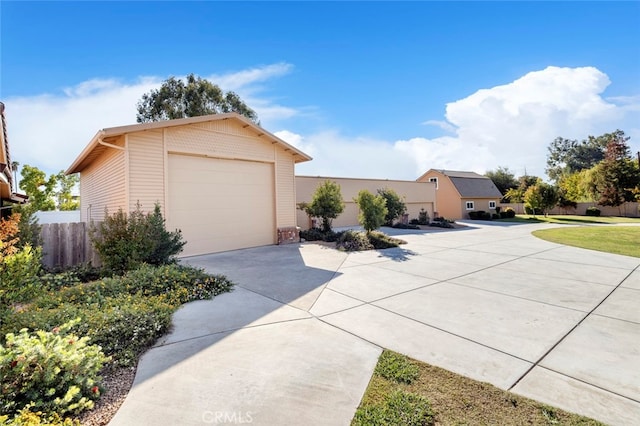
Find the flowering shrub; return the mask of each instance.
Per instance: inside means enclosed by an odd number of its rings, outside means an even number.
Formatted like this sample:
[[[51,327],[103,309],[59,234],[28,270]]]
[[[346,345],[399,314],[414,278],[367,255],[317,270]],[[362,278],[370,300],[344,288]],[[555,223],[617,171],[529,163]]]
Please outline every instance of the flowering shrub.
[[[92,337],[92,342],[101,346],[105,354],[112,356],[111,366],[127,366],[135,364],[137,357],[167,331],[171,323],[171,314],[182,304],[192,300],[209,299],[216,295],[230,290],[233,284],[223,276],[210,275],[199,269],[187,266],[169,265],[158,267],[143,265],[138,270],[132,271],[121,277],[106,278],[100,281],[77,285],[44,294],[18,312],[12,311],[1,320],[0,335],[23,328],[48,330],[61,323],[79,317],[82,321],[77,327],[78,332]]]
[[[50,332],[38,331],[30,333],[24,328],[17,334],[10,333],[6,335],[5,344],[0,346],[0,375],[2,379],[0,386],[0,408],[4,414],[14,414],[26,407],[49,414],[54,413],[61,415],[78,413],[94,406],[94,400],[100,396],[100,389],[98,373],[108,359],[102,352],[100,346],[88,344],[89,337],[79,337],[69,332],[71,328],[80,322],[79,318],[55,328]]]

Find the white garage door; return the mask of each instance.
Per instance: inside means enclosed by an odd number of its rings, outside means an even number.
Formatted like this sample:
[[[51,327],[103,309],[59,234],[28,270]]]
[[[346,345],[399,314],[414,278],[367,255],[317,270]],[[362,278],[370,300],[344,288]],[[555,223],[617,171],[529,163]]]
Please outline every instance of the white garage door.
[[[171,230],[179,228],[187,242],[182,256],[210,253],[271,244],[275,244],[275,205],[273,164],[235,160],[217,159],[171,154],[169,158],[167,229]]]

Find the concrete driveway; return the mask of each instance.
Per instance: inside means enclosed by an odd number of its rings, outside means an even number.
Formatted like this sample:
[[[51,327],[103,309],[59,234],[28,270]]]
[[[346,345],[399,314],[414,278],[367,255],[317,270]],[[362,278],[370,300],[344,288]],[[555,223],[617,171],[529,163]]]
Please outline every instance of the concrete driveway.
[[[365,390],[381,349],[385,347],[464,375],[614,425],[637,425],[640,418],[640,259],[568,247],[546,242],[531,236],[533,230],[554,225],[512,224],[508,226],[472,223],[460,230],[394,231],[410,243],[397,249],[346,254],[314,243],[258,248],[190,258],[186,262],[229,277],[238,284],[234,291],[211,300],[194,302],[181,308],[174,316],[174,330],[141,358],[133,388],[111,424],[280,424],[347,425],[350,421]]]

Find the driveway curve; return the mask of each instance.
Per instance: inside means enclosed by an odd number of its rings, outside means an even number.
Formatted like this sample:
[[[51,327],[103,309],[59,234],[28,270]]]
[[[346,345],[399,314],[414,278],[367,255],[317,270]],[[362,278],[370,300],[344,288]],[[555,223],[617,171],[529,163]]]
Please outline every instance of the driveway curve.
[[[401,248],[348,254],[314,243],[264,247],[188,258],[183,262],[205,268],[208,272],[225,274],[237,284],[234,292],[183,306],[175,315],[173,330],[142,357],[132,390],[110,425],[173,424],[348,425],[364,392],[382,348],[388,348],[483,382],[615,425],[636,425],[640,414],[640,259],[553,244],[533,237],[531,231],[554,225],[542,224],[516,224],[504,225],[469,223],[461,229],[418,231],[386,230],[408,241]]]

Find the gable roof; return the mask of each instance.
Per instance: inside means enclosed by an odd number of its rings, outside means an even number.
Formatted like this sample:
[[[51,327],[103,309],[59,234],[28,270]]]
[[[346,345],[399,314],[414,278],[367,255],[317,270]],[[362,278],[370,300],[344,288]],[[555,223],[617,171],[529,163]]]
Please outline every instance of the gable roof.
[[[475,177],[449,177],[451,181],[456,188],[462,198],[495,198],[499,199],[503,196],[491,179],[484,177],[479,178]]]
[[[462,198],[502,198],[502,194],[495,185],[492,180],[487,177],[474,172],[466,171],[458,171],[439,169],[431,169],[422,175],[420,179],[431,172],[437,172],[449,178]]]
[[[235,120],[240,121],[243,127],[251,127],[256,133],[257,137],[263,137],[267,140],[282,147],[293,155],[296,163],[312,160],[312,158],[288,143],[254,123],[245,117],[237,113],[224,113],[201,116],[129,125],[102,129],[98,131],[89,143],[64,173],[71,174],[79,172],[84,168],[105,149],[101,144],[102,139],[109,137],[117,137],[125,134],[155,129],[160,129],[199,123],[222,120]]]

